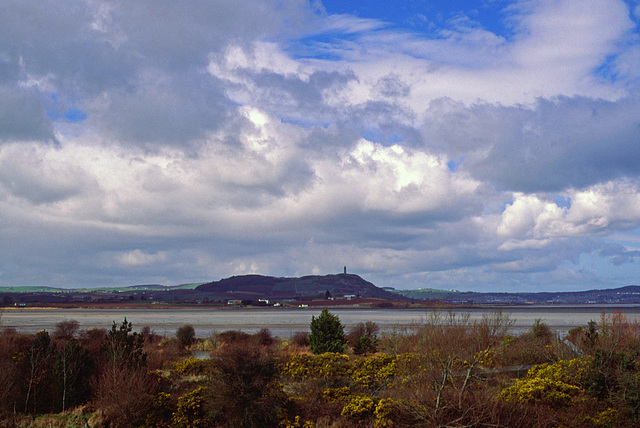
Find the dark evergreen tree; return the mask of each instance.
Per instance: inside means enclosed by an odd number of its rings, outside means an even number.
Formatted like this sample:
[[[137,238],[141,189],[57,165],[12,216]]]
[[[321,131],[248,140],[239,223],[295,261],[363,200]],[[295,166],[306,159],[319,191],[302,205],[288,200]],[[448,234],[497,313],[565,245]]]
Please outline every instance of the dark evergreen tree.
[[[113,366],[140,367],[146,366],[146,354],[143,350],[144,338],[142,334],[136,333],[132,333],[132,323],[127,321],[126,317],[119,328],[114,321],[111,328],[108,332],[105,353],[106,360]]]
[[[86,348],[83,347],[77,340],[72,338],[68,343],[57,352],[55,360],[54,372],[56,387],[56,409],[63,411],[67,409],[87,402],[91,396],[90,378],[94,375],[96,368],[95,359]]]
[[[143,349],[145,335],[132,332],[132,324],[125,319],[119,327],[114,321],[107,335],[103,349],[103,360],[99,365],[98,375],[94,377],[91,385],[93,389],[95,404],[104,409],[105,418],[110,421],[111,426],[138,426],[144,414],[151,408],[153,397],[158,387],[157,378],[146,369],[146,354]]]
[[[24,397],[24,413],[49,411],[52,403],[52,370],[55,348],[51,342],[50,336],[47,331],[40,331],[34,335],[28,348],[25,352],[21,354],[17,361],[19,368],[22,373]]]
[[[310,326],[309,344],[311,351],[315,354],[319,354],[327,352],[335,352],[340,353],[344,352],[346,345],[346,341],[344,333],[344,326],[342,325],[338,316],[329,312],[325,307],[318,317],[312,316],[312,320]]]

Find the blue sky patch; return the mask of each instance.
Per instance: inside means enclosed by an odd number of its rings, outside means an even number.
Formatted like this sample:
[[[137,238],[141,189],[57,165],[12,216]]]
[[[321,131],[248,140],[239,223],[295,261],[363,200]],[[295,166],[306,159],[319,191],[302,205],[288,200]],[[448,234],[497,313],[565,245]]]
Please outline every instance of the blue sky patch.
[[[68,104],[56,93],[49,95],[48,102],[45,103],[46,113],[50,120],[54,121],[64,121],[74,123],[82,122],[87,119],[86,113],[79,109],[74,107],[68,107]]]
[[[399,2],[391,2],[383,0],[372,0],[365,2],[358,0],[324,0],[323,4],[329,14],[350,14],[362,18],[376,19],[390,23],[396,28],[400,28],[432,36],[437,34],[441,28],[450,26],[464,17],[479,24],[483,28],[496,34],[508,38],[513,34],[513,30],[508,24],[507,7],[518,2],[502,0],[455,0],[451,1],[441,0],[411,0]]]
[[[81,122],[87,119],[87,116],[82,110],[72,108],[67,110],[64,113],[64,118],[68,121],[74,123]]]
[[[571,206],[571,198],[561,195],[556,195],[553,199],[554,202],[558,207],[565,208],[569,209]]]

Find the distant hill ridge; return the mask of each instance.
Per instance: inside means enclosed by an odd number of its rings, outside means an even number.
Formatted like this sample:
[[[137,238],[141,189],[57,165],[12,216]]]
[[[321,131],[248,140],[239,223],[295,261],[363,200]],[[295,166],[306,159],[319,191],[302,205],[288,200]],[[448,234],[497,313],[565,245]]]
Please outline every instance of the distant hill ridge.
[[[635,284],[616,288],[575,291],[509,292],[475,292],[426,288],[410,290],[380,288],[357,275],[342,273],[343,274],[313,275],[296,278],[266,276],[257,274],[239,275],[213,282],[172,285],[146,284],[117,287],[100,287],[79,289],[38,286],[0,286],[0,306],[39,303],[110,302],[137,301],[180,303],[226,302],[230,300],[268,300],[272,301],[321,299],[329,296],[337,299],[353,297],[395,300],[408,300],[459,305],[476,305],[571,304],[640,305],[640,285]]]
[[[344,274],[315,275],[299,277],[273,277],[254,274],[235,276],[217,281],[203,284],[197,287],[196,291],[211,293],[217,296],[232,295],[236,298],[265,298],[278,299],[307,297],[311,298],[324,296],[328,291],[332,297],[339,297],[350,295],[366,298],[399,299],[399,295],[382,289],[354,274]]]
[[[427,289],[405,290],[397,290],[393,292],[415,300],[434,300],[452,303],[468,303],[489,304],[493,303],[506,304],[523,304],[527,303],[548,304],[564,303],[569,304],[587,304],[591,303],[606,304],[640,304],[640,285],[630,285],[622,287],[607,289],[595,289],[579,291],[565,291],[517,292],[479,292]]]

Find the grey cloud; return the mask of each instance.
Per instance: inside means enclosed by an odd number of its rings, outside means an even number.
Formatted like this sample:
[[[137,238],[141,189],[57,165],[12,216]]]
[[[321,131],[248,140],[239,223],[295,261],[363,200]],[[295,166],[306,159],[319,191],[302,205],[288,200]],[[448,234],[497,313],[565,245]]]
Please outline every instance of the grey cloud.
[[[224,105],[226,98],[213,80],[203,75],[189,74],[182,76],[169,77],[161,76],[145,84],[141,83],[131,91],[112,92],[109,98],[109,107],[103,111],[96,111],[97,121],[96,126],[102,129],[107,135],[112,134],[119,140],[142,143],[148,146],[152,143],[186,144],[194,140],[204,139],[208,131],[218,128],[220,124],[229,119],[229,113]]]
[[[324,71],[315,71],[305,80],[296,75],[285,75],[269,71],[262,71],[257,73],[245,69],[238,70],[238,74],[249,80],[255,88],[245,88],[253,103],[257,103],[264,109],[285,120],[311,120],[315,124],[330,123],[339,120],[344,120],[343,109],[327,105],[323,91],[328,90],[337,92],[352,80],[357,79],[352,72]]]
[[[611,260],[614,266],[620,266],[627,263],[633,262],[637,262],[640,258],[640,251],[628,251],[620,255],[613,257]]]
[[[620,266],[627,263],[637,262],[640,258],[640,251],[636,250],[628,250],[623,246],[619,244],[608,244],[598,251],[598,255],[608,258],[614,266]]]
[[[165,67],[183,68],[188,64],[194,64],[205,67],[208,53],[225,47],[231,41],[242,43],[265,37],[276,37],[282,33],[292,33],[299,29],[310,17],[306,2],[301,0],[281,0],[274,2],[264,2],[255,0],[235,1],[237,0],[191,1],[180,4],[166,0],[150,0],[131,2],[118,0],[111,3],[114,7],[107,22],[113,24],[112,30],[116,32],[121,31],[127,38],[126,44],[152,62],[156,62]]]
[[[206,66],[208,53],[225,47],[229,40],[249,42],[257,37],[274,36],[283,31],[293,31],[298,21],[301,25],[305,20],[305,3],[299,0],[281,1],[276,4],[254,1],[239,2],[230,0],[221,0],[205,2],[191,1],[180,4],[168,1],[90,1],[84,2],[64,1],[7,0],[0,7],[0,30],[5,50],[9,52],[12,59],[22,61],[27,72],[42,75],[53,72],[61,82],[66,78],[84,80],[77,85],[97,85],[112,77],[122,84],[141,65],[168,69],[177,68],[181,69]],[[293,24],[283,27],[283,20],[288,18]]]
[[[378,81],[375,87],[383,96],[388,97],[406,97],[410,92],[410,86],[406,85],[402,80],[400,76],[391,73],[386,76],[378,80]]]
[[[22,80],[33,79],[39,80],[45,79],[54,84],[57,90],[64,90],[77,93],[97,93],[112,86],[125,84],[134,67],[130,52],[123,50],[116,50],[103,39],[101,34],[91,29],[92,13],[89,2],[59,1],[9,0],[0,5],[0,48],[9,59],[9,66],[20,71],[12,74],[12,83]]]
[[[393,101],[367,101],[349,110],[347,114],[351,125],[356,127],[363,133],[367,131],[378,134],[378,139],[385,143],[394,139],[408,140],[408,145],[412,144],[419,135],[412,127],[405,124],[411,121],[416,117],[414,113],[398,104]]]
[[[27,89],[15,89],[0,86],[0,141],[14,140],[23,141],[55,141],[55,137],[53,131],[53,127],[42,105],[40,97],[35,91]]]
[[[306,139],[300,142],[301,147],[307,150],[323,152],[323,155],[332,157],[337,160],[339,160],[338,149],[342,147],[348,147],[356,143],[361,135],[346,121],[340,120],[326,127],[318,126],[313,126],[310,130]]]
[[[10,0],[0,5],[0,73],[11,88],[25,81],[46,98],[52,94],[68,100],[79,100],[80,104],[73,107],[88,113],[97,129],[111,129],[115,135],[131,142],[187,143],[199,138],[225,120],[223,104],[228,102],[214,80],[204,72],[210,53],[225,49],[229,42],[249,44],[259,37],[277,38],[281,34],[296,32],[313,15],[303,0],[283,0],[276,3],[222,0],[207,2],[194,1],[182,4],[166,1],[143,1],[135,2],[113,1],[60,2],[25,0]],[[47,127],[40,123],[25,123],[23,117],[13,118],[23,110],[0,106],[4,114],[0,119],[11,122],[1,128],[5,138],[43,138]],[[170,82],[153,88],[144,85],[158,83],[144,81],[150,73]],[[105,92],[112,98],[107,112],[102,111]]]
[[[569,188],[581,188],[604,181],[640,174],[640,164],[636,161],[640,157],[640,105],[638,98],[630,97],[614,102],[575,97],[551,100],[539,100],[534,107],[506,107],[483,104],[465,107],[460,104],[446,103],[446,109],[437,103],[432,106],[424,124],[423,135],[427,145],[432,146],[456,159],[465,158],[463,166],[482,182],[488,180],[503,189],[530,192],[551,192]]]
[[[38,153],[27,151],[5,156],[0,160],[0,185],[7,189],[13,196],[24,199],[36,205],[62,201],[82,193],[95,184],[91,178],[79,168],[69,164],[61,165],[52,165],[40,157]]]

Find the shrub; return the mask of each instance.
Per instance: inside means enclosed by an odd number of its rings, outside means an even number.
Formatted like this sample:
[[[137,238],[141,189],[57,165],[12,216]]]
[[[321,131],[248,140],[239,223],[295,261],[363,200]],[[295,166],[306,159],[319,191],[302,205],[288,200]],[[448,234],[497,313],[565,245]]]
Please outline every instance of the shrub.
[[[530,330],[529,334],[533,335],[533,337],[540,339],[545,339],[549,340],[552,338],[553,334],[549,326],[540,319],[538,317],[534,322]]]
[[[355,348],[359,339],[363,337],[371,338],[370,339],[375,342],[377,339],[377,334],[379,331],[379,327],[376,323],[371,321],[361,322],[353,326],[346,337],[351,347]]]
[[[169,339],[165,339],[157,343],[152,343],[145,340],[143,350],[146,355],[147,369],[151,371],[158,370],[163,370],[178,361],[184,359],[184,350],[178,340],[174,338]],[[149,336],[145,336],[146,339]]]
[[[79,322],[76,320],[65,320],[56,324],[56,328],[52,336],[54,340],[62,340],[67,341],[75,337],[79,329]]]
[[[174,412],[172,411],[171,394],[164,392],[158,392],[153,398],[151,408],[145,416],[145,421],[141,428],[159,427],[164,426],[165,423],[172,420]]]
[[[500,352],[495,355],[495,360],[503,365],[520,365],[539,364],[556,361],[559,357],[558,352],[565,349],[565,345],[559,346],[558,342],[551,331],[548,325],[537,319],[528,331],[517,337],[505,336],[502,342]]]
[[[373,338],[366,336],[361,336],[356,342],[354,346],[353,345],[353,350],[354,354],[358,355],[362,355],[370,353],[374,353],[377,352],[377,340]]]
[[[101,329],[96,328],[84,331],[80,331],[79,336],[80,336],[80,340],[83,344],[89,351],[92,355],[97,356],[101,353],[105,346],[106,341],[107,333],[106,329]]]
[[[185,325],[178,328],[176,332],[176,337],[182,346],[184,348],[188,348],[194,342],[195,338],[195,331],[193,325]]]
[[[153,395],[157,392],[158,384],[158,379],[146,369],[146,354],[143,349],[144,339],[142,335],[132,332],[132,324],[125,319],[119,327],[114,322],[108,333],[103,350],[104,358],[99,368],[99,373],[92,383],[97,403],[105,411],[105,417],[115,423],[133,423],[140,420],[151,407]]]
[[[154,344],[158,343],[162,340],[162,336],[161,336],[157,334],[152,330],[150,326],[144,326],[141,330],[141,334],[142,334],[144,338],[146,343],[150,344]]]
[[[217,334],[216,339],[219,342],[224,345],[230,345],[235,344],[246,343],[251,340],[251,336],[247,333],[237,330],[231,330],[223,332]]]
[[[308,347],[309,345],[309,333],[300,331],[294,333],[291,340],[296,346],[301,347]]]
[[[216,370],[212,373],[211,387],[206,390],[206,406],[210,419],[214,422],[223,422],[228,425],[235,426],[274,426],[277,422],[278,414],[285,400],[281,390],[281,386],[276,381],[279,370],[275,357],[268,348],[247,344],[237,344],[218,348],[213,361]]]
[[[253,337],[256,344],[262,346],[267,346],[267,347],[271,346],[275,343],[275,339],[271,332],[268,328],[263,328],[257,332]]]
[[[352,327],[347,337],[347,339],[355,354],[360,355],[377,352],[378,344],[377,334],[379,330],[379,326],[374,322],[369,321],[359,323]]]
[[[96,404],[104,413],[106,419],[114,426],[132,426],[141,421],[153,405],[153,400],[159,386],[158,378],[150,373],[143,367],[133,367],[121,365],[117,371],[117,376],[113,377],[109,370],[99,373],[92,383]]]

